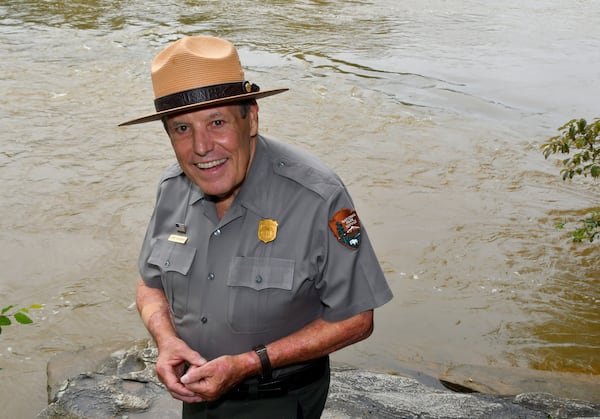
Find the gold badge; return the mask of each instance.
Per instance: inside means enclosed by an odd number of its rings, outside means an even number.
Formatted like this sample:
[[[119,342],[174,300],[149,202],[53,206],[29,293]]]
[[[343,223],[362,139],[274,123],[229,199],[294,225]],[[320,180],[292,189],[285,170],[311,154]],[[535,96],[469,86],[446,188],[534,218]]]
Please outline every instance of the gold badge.
[[[275,240],[277,233],[278,222],[274,220],[270,219],[263,219],[259,221],[258,232],[258,238],[265,243],[271,242],[271,241]]]

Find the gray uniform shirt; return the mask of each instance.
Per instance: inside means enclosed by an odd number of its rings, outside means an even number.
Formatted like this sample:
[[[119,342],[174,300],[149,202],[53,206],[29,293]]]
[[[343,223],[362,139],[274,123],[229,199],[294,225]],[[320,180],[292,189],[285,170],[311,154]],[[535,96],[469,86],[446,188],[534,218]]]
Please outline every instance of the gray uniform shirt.
[[[163,290],[169,303],[174,325],[179,336],[192,348],[209,360],[222,355],[242,353],[261,343],[266,344],[292,333],[318,318],[333,322],[343,320],[388,302],[392,295],[365,231],[357,222],[347,231],[340,225],[337,235],[341,237],[352,229],[361,233],[343,244],[328,224],[341,209],[354,210],[353,203],[341,180],[333,171],[313,157],[293,147],[258,136],[253,162],[242,188],[224,217],[219,221],[213,201],[205,198],[201,190],[188,179],[177,164],[170,167],[160,181],[155,208],[142,246],[139,262],[141,277],[147,286]],[[176,232],[176,224],[184,224],[187,242],[183,244],[168,240],[172,234],[184,235]],[[260,239],[258,233],[262,220],[270,220],[271,234],[266,242]],[[277,223],[275,235],[272,221]]]

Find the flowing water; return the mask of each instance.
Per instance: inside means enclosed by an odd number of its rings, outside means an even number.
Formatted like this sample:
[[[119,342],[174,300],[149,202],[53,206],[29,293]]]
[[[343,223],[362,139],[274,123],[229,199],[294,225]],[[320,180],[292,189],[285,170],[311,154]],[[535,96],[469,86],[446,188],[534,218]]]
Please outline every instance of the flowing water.
[[[600,71],[600,5],[594,0],[503,1],[385,0],[328,1],[324,0],[204,1],[4,0],[0,2],[0,172],[2,187],[0,194],[0,306],[42,304],[44,308],[30,312],[34,325],[3,327],[0,342],[0,396],[5,417],[34,417],[46,404],[46,363],[54,353],[147,337],[133,305],[137,254],[152,208],[158,177],[174,158],[159,122],[118,129],[116,123],[152,112],[149,62],[160,49],[183,34],[209,34],[228,38],[238,46],[247,77],[264,88],[290,87],[290,92],[260,101],[261,132],[314,152],[338,171],[349,187],[396,297],[376,313],[376,330],[371,339],[335,354],[334,359],[361,367],[420,376],[465,375],[477,382],[504,381],[511,391],[543,389],[541,381],[557,381],[560,395],[590,399],[600,394],[600,249],[597,244],[572,244],[567,231],[600,203],[597,183],[585,178],[563,183],[555,157],[545,161],[538,147],[569,119],[599,117]],[[567,221],[568,230],[556,230],[555,223]]]

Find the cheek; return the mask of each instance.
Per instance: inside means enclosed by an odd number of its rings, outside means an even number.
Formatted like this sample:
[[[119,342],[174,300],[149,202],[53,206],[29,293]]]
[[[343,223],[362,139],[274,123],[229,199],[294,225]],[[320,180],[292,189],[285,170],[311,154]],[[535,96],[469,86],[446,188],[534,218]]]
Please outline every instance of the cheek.
[[[238,160],[237,165],[239,173],[244,175],[247,173],[250,163],[250,151],[249,147],[244,147],[239,150],[238,155]]]
[[[237,182],[243,181],[249,170],[251,158],[250,150],[249,147],[239,148],[236,156],[235,173],[235,177]]]
[[[171,141],[171,144],[175,154],[178,159],[182,158],[183,157],[188,154],[191,150],[191,141],[178,140],[176,141]]]

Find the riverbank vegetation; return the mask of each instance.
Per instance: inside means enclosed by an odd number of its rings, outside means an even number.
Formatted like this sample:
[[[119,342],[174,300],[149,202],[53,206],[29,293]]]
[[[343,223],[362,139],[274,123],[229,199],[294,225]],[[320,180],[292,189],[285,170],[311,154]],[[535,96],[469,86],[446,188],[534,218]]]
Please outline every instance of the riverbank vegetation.
[[[558,129],[560,134],[549,138],[541,147],[545,158],[555,154],[562,154],[567,156],[559,162],[563,165],[560,171],[563,180],[569,180],[576,176],[590,177],[596,179],[600,178],[600,118],[589,124],[584,118],[571,120]],[[600,240],[600,210],[589,213],[581,222],[580,227],[571,232],[572,239],[576,242]],[[557,224],[557,228],[563,228],[565,223]]]
[[[34,321],[28,316],[30,309],[39,309],[43,307],[35,304],[28,307],[24,307],[17,309],[14,305],[10,305],[3,308],[0,312],[0,335],[2,332],[2,327],[10,326],[14,323],[11,318],[19,324],[30,324]]]

